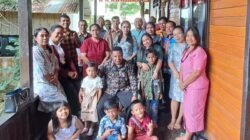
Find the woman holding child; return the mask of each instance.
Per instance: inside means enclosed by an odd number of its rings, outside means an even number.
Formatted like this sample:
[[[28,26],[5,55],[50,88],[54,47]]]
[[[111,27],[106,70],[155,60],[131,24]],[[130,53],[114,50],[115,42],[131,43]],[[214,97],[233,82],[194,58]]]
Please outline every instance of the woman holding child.
[[[186,132],[184,136],[178,137],[177,140],[190,140],[193,133],[198,132],[204,130],[204,114],[207,96],[208,91],[209,83],[206,73],[207,55],[203,48],[200,45],[200,39],[199,34],[196,28],[190,27],[187,31],[186,36],[186,40],[188,47],[184,51],[181,60],[181,65],[180,82],[179,84],[184,93],[183,109],[184,115],[184,120]]]

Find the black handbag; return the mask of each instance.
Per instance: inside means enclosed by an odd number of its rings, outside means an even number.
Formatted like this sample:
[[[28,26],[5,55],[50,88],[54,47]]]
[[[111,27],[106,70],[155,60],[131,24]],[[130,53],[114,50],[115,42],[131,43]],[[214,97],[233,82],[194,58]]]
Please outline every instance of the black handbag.
[[[29,88],[23,88],[25,89],[19,88],[6,94],[4,99],[5,101],[5,107],[4,109],[5,113],[14,113],[19,110],[23,107],[28,103],[29,103],[31,98],[30,96],[30,92]]]

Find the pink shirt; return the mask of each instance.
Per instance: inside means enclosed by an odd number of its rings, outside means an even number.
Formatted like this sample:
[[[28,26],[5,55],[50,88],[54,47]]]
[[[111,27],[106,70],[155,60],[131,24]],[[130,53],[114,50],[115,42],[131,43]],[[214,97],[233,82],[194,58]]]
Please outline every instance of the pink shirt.
[[[148,127],[147,126],[151,121],[150,117],[145,113],[144,118],[142,122],[138,120],[135,116],[133,116],[135,119],[143,129],[141,130],[137,124],[136,126],[136,124],[130,117],[129,122],[129,127],[130,125],[133,129],[134,127],[134,135],[135,137],[139,136],[146,135],[147,131],[148,131]]]
[[[209,82],[206,75],[206,71],[207,57],[206,53],[203,48],[199,47],[197,47],[197,48],[189,53],[187,53],[183,52],[183,55],[181,61],[181,75],[182,81],[185,81],[190,75],[193,71],[197,70],[201,70],[201,75],[194,81],[190,84],[189,84],[187,88],[192,89],[198,89],[207,88],[209,84]]]

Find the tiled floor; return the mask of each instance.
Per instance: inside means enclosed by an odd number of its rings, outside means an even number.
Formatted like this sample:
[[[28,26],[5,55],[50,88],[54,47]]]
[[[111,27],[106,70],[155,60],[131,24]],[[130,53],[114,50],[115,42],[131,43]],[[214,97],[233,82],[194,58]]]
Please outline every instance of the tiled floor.
[[[184,132],[183,128],[182,130],[175,130],[171,131],[167,129],[167,125],[170,121],[170,115],[168,110],[166,109],[164,109],[159,111],[159,116],[160,116],[158,124],[159,126],[156,130],[155,134],[158,136],[159,140],[175,140],[176,137],[180,135],[181,132]],[[81,138],[81,140],[94,140],[96,136],[96,135],[92,137],[88,137],[84,135],[82,135]]]

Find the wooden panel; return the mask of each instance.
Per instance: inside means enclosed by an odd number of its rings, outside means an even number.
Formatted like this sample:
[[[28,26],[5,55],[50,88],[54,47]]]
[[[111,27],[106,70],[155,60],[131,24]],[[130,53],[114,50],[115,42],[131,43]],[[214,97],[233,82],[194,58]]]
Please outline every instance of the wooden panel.
[[[247,10],[245,6],[239,6],[241,7],[236,7],[224,9],[221,9],[211,10],[211,16],[212,18],[217,17],[245,17],[247,13],[246,10]]]
[[[228,26],[244,27],[246,26],[246,17],[224,17],[220,18],[211,18],[211,24],[213,25]]]
[[[211,9],[214,9],[227,8],[241,6],[246,6],[247,4],[247,0],[212,0],[211,3]]]
[[[223,35],[227,35],[240,37],[243,38],[245,37],[246,27],[242,27],[226,26],[219,26],[211,25],[210,28],[210,33],[215,33]]]

